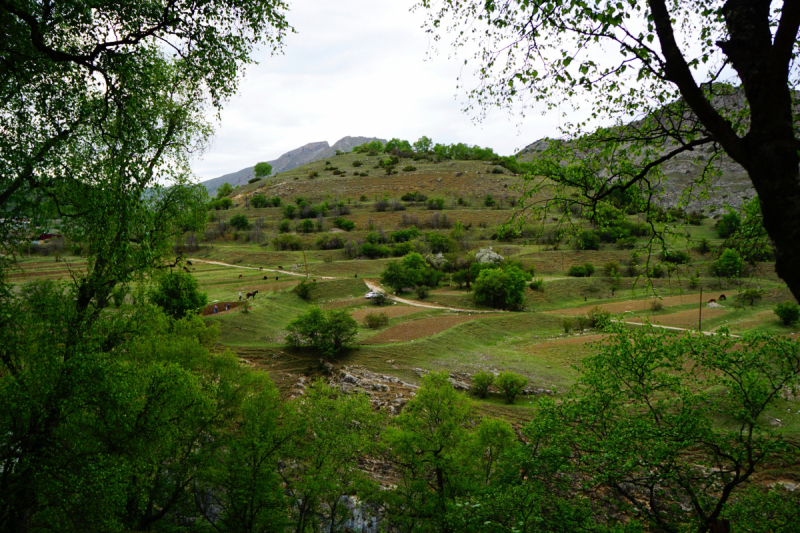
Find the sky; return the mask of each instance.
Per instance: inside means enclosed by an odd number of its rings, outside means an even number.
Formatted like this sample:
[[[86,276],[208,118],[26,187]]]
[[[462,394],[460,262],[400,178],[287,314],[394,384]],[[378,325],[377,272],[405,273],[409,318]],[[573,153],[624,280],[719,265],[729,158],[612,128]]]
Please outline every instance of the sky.
[[[480,123],[474,123],[475,116],[462,113],[466,94],[457,88],[459,75],[471,75],[470,69],[462,73],[463,58],[448,57],[452,51],[444,44],[438,55],[429,56],[429,37],[422,28],[424,12],[411,13],[412,0],[338,0],[334,2],[318,0],[291,0],[287,19],[297,32],[287,36],[283,55],[272,56],[267,49],[256,50],[254,57],[259,64],[248,66],[241,80],[238,93],[226,105],[220,116],[213,141],[204,154],[192,162],[192,169],[201,181],[239,170],[261,161],[273,160],[288,151],[311,142],[326,141],[332,144],[344,136],[372,136],[387,139],[395,137],[413,142],[425,134],[435,142],[447,144],[460,142],[492,148],[501,155],[509,155],[544,136],[558,136],[558,117],[556,112],[545,116],[529,112],[524,120],[501,109],[493,111]]]

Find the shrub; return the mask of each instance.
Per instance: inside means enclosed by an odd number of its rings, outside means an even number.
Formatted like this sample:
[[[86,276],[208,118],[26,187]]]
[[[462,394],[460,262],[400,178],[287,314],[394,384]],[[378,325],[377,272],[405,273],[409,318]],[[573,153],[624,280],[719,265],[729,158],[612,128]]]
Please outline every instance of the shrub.
[[[495,206],[496,202],[494,199],[491,195],[486,195],[484,199],[484,206],[487,207],[491,207]]]
[[[799,321],[800,319],[800,307],[798,304],[788,301],[777,305],[774,309],[775,314],[779,317],[784,325],[789,326]]]
[[[207,304],[207,294],[199,292],[197,280],[190,274],[178,271],[163,276],[156,287],[149,296],[151,302],[162,309],[168,315],[177,319],[193,314]]]
[[[697,248],[698,252],[705,254],[711,251],[711,246],[710,241],[706,238],[702,238],[699,242]]]
[[[620,249],[635,249],[637,242],[637,238],[632,236],[628,237],[617,239],[616,244]]]
[[[565,332],[565,333],[569,333],[574,327],[575,323],[574,324],[574,319],[571,317],[564,317],[562,321],[562,326]]]
[[[250,200],[251,205],[256,208],[262,208],[266,207],[271,204],[268,199],[264,195],[256,194]]]
[[[353,167],[360,167],[364,164],[359,160],[354,160],[352,164]]]
[[[516,396],[523,392],[529,380],[523,376],[510,372],[501,372],[494,381],[495,385],[503,395],[508,404],[513,404]]]
[[[323,312],[319,307],[313,307],[288,324],[286,342],[295,347],[304,346],[310,346],[320,350],[328,356],[338,355],[358,334],[358,325],[346,309],[336,309]]]
[[[494,174],[503,174],[504,172],[502,168],[496,166],[492,169],[491,173]]]
[[[428,200],[427,205],[428,209],[435,210],[443,210],[445,206],[445,200],[442,198],[432,198]]]
[[[719,277],[733,278],[738,277],[741,275],[743,264],[741,257],[737,251],[729,248],[725,250],[715,262],[713,266],[714,274]]]
[[[378,329],[387,326],[389,323],[389,317],[387,313],[383,312],[378,313],[372,312],[366,315],[364,319],[366,325],[371,329]]]
[[[360,249],[360,254],[371,259],[381,258],[390,256],[392,252],[391,249],[386,246],[372,244],[367,242],[362,245]]]
[[[390,239],[392,242],[399,243],[405,242],[417,237],[419,237],[420,233],[418,229],[414,226],[407,229],[394,232],[390,233]]]
[[[589,328],[591,326],[591,322],[587,315],[579,315],[575,317],[576,324],[576,328],[579,332]]]
[[[579,234],[577,238],[577,245],[578,249],[583,250],[600,250],[600,238],[598,232],[586,230]]]
[[[416,170],[418,169],[414,166],[412,165],[408,165],[404,167],[403,168],[402,170],[406,172],[411,172]]]
[[[666,273],[663,267],[659,264],[656,265],[650,269],[649,273],[649,277],[654,278],[662,278],[664,277]]]
[[[299,284],[294,287],[293,292],[299,296],[302,299],[309,302],[312,298],[312,292],[317,286],[316,282],[309,281],[308,279],[303,279],[300,284]]]
[[[288,219],[292,219],[296,217],[297,209],[296,205],[288,204],[283,207],[283,214],[284,218]]]
[[[272,241],[272,245],[279,251],[296,251],[302,249],[302,241],[297,235],[285,234],[275,237]]]
[[[594,328],[601,328],[606,326],[610,322],[611,313],[608,311],[599,307],[595,307],[586,314],[589,323],[589,327]]]
[[[730,211],[725,215],[723,215],[716,225],[716,231],[719,237],[723,238],[727,238],[734,234],[741,226],[741,220],[739,214],[734,211]]]
[[[620,265],[615,261],[608,261],[603,267],[604,274],[608,277],[612,277],[620,273]]]
[[[401,200],[409,202],[424,202],[427,200],[427,196],[419,192],[409,192],[401,195]]]
[[[427,298],[429,294],[430,288],[425,285],[421,285],[416,288],[416,293],[419,299],[423,300]]]
[[[657,312],[663,310],[664,306],[662,301],[660,300],[662,299],[654,299],[651,303],[650,307],[652,311]]]
[[[248,184],[251,184],[256,182],[261,181],[262,178],[258,177],[255,177],[248,180]]]
[[[574,265],[569,268],[567,275],[573,277],[587,277],[586,269],[584,265]]]
[[[545,292],[545,284],[544,280],[540,278],[541,279],[535,279],[531,281],[529,286],[531,290],[541,292]]]
[[[310,219],[306,219],[299,222],[296,226],[296,231],[303,233],[310,233],[315,231],[315,226],[314,222]]]
[[[388,302],[389,300],[385,293],[379,292],[372,300],[375,305],[379,307],[382,306]]]
[[[324,250],[329,250],[340,249],[344,248],[344,243],[342,239],[335,235],[331,235],[325,234],[318,237],[316,241],[316,245],[319,249]]]
[[[230,225],[235,228],[242,231],[248,230],[250,228],[250,224],[247,218],[244,214],[238,214],[233,216],[230,220]]]
[[[587,263],[583,265],[586,272],[586,277],[591,277],[595,272],[595,268],[592,264],[588,263]]]
[[[355,228],[355,222],[339,217],[338,217],[333,220],[334,227],[348,231],[348,232]]]
[[[405,242],[394,245],[392,249],[392,255],[395,257],[402,257],[412,252],[414,249],[413,245],[409,242]]]
[[[518,267],[511,267],[506,269],[490,268],[481,270],[474,282],[474,299],[478,304],[490,306],[494,308],[501,308],[512,309],[522,307],[524,300],[524,293],[526,282],[526,275]]]
[[[373,208],[378,212],[386,212],[389,207],[389,201],[385,199],[383,199],[374,203]]]
[[[694,289],[698,288],[700,285],[700,281],[699,277],[691,277],[689,280],[689,288]]]
[[[763,297],[763,291],[759,289],[750,289],[746,289],[738,296],[742,302],[747,301],[752,307],[757,300],[761,300]]]
[[[675,264],[685,264],[690,261],[690,257],[688,253],[682,251],[672,250],[663,250],[661,257],[662,261],[663,261]]]
[[[435,233],[427,233],[427,239],[431,248],[431,253],[435,254],[442,253],[447,253],[456,250],[457,244],[454,239],[446,235]]]
[[[284,219],[278,224],[278,229],[280,233],[287,233],[291,231],[291,223],[289,219]]]
[[[280,207],[282,202],[280,197],[279,196],[275,196],[270,199],[271,206],[276,207]]]
[[[489,387],[493,384],[495,377],[491,372],[481,371],[472,376],[471,379],[472,389],[474,394],[481,398],[486,398],[487,396]]]
[[[496,239],[500,241],[509,241],[520,236],[520,232],[518,228],[512,225],[504,224],[499,227],[496,234]]]

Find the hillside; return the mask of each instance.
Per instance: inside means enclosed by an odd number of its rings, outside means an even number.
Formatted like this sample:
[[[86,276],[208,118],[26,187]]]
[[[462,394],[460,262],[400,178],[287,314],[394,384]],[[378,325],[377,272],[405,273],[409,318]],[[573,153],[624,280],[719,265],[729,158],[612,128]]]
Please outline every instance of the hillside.
[[[327,141],[309,143],[296,149],[292,150],[269,162],[273,168],[273,175],[282,172],[322,159],[332,157],[337,151],[350,152],[353,147],[378,139],[374,137],[346,136],[330,146]],[[254,177],[253,167],[257,161],[252,165],[238,171],[202,182],[212,197],[218,188],[224,183],[228,183],[235,187],[247,184],[248,181]],[[386,142],[382,138],[380,142]]]

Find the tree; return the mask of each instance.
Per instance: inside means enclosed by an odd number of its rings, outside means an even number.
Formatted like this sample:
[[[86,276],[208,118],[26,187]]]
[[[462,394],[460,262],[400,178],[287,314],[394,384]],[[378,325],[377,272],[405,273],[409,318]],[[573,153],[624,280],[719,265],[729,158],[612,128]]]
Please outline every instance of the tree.
[[[515,266],[506,269],[494,268],[488,268],[481,270],[474,282],[474,298],[476,303],[496,308],[508,308],[512,309],[521,307],[524,302],[524,295],[526,280],[525,274]]]
[[[546,205],[584,203],[592,209],[600,202],[617,197],[637,209],[649,210],[654,183],[667,177],[660,173],[660,165],[676,156],[707,149],[713,157],[696,158],[698,163],[712,170],[716,159],[723,152],[745,169],[760,199],[764,226],[775,247],[776,272],[800,299],[800,187],[795,87],[800,73],[791,67],[796,59],[800,11],[793,3],[779,9],[770,2],[729,1],[713,8],[704,2],[667,2],[663,0],[621,3],[542,0],[495,2],[445,0],[441,3],[423,0],[417,4],[429,10],[426,26],[438,39],[449,30],[457,48],[477,40],[474,62],[480,82],[468,95],[480,107],[548,104],[550,110],[564,102],[592,110],[587,120],[579,120],[568,131],[570,143],[553,142],[531,175],[548,177],[558,185]],[[644,118],[625,127],[598,128],[590,136],[583,133],[600,119],[616,118],[617,124],[633,115]],[[688,187],[708,187],[703,175]],[[571,186],[580,191],[582,197],[570,202]],[[533,200],[539,181],[535,181],[528,197]],[[682,31],[689,24],[697,31]]]
[[[308,345],[315,348],[330,356],[335,356],[341,353],[347,345],[358,335],[358,324],[346,309],[322,311],[319,307],[313,307],[289,323],[287,330],[286,341],[291,345],[297,347]]]
[[[266,207],[272,203],[268,200],[264,195],[259,194],[255,194],[250,200],[251,204],[256,208],[262,208]]]
[[[230,222],[231,226],[241,231],[245,231],[251,227],[250,223],[248,220],[246,215],[242,214],[238,214],[231,217]]]
[[[725,250],[715,262],[713,266],[714,274],[720,277],[735,278],[740,276],[742,272],[743,264],[741,257],[735,250],[729,248]]]
[[[650,327],[629,330],[617,324],[596,355],[584,359],[585,372],[562,405],[549,402],[526,432],[542,455],[568,453],[571,460],[562,467],[588,483],[583,488],[603,505],[618,505],[621,512],[633,511],[643,522],[642,526],[659,531],[719,531],[720,522],[756,471],[784,454],[797,454],[766,414],[781,402],[780,392],[800,383],[800,354],[796,342],[763,334],[748,334],[735,338],[724,330],[717,335],[673,335]],[[636,495],[646,495],[649,505],[640,508]],[[730,531],[739,530],[738,524],[731,524]],[[659,490],[669,485],[670,491]]]
[[[271,164],[264,162],[260,162],[255,165],[254,170],[254,174],[256,178],[262,178],[270,176],[273,170]]]
[[[495,383],[496,387],[500,390],[508,404],[513,404],[516,396],[523,392],[524,389],[528,382],[528,378],[512,372],[501,372],[496,378]]]
[[[737,232],[741,226],[741,218],[737,212],[732,210],[721,217],[716,226],[716,231],[719,237],[724,238],[728,238]]]
[[[190,274],[178,271],[170,273],[162,277],[157,286],[150,296],[152,302],[163,309],[165,313],[175,318],[180,318],[196,312],[207,304],[207,295],[198,291],[197,280]]]
[[[413,148],[415,152],[419,154],[423,154],[428,153],[431,149],[433,145],[431,139],[425,136],[421,136],[413,145]]]
[[[799,321],[800,319],[800,305],[788,301],[781,304],[776,305],[774,309],[775,314],[779,317],[784,325],[789,326]]]
[[[220,199],[227,197],[233,192],[233,186],[226,182],[217,189],[216,196],[219,200]]]
[[[472,389],[476,395],[482,398],[486,398],[489,387],[493,384],[495,377],[491,372],[481,371],[472,376],[471,380],[472,382]]]

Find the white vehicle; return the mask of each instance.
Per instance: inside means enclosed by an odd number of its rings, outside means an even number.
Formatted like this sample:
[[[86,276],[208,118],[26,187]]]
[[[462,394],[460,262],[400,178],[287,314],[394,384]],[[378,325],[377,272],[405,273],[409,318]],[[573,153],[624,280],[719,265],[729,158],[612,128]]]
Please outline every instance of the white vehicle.
[[[365,298],[370,299],[379,297],[383,295],[384,294],[380,292],[371,291],[367,293],[366,292]]]

